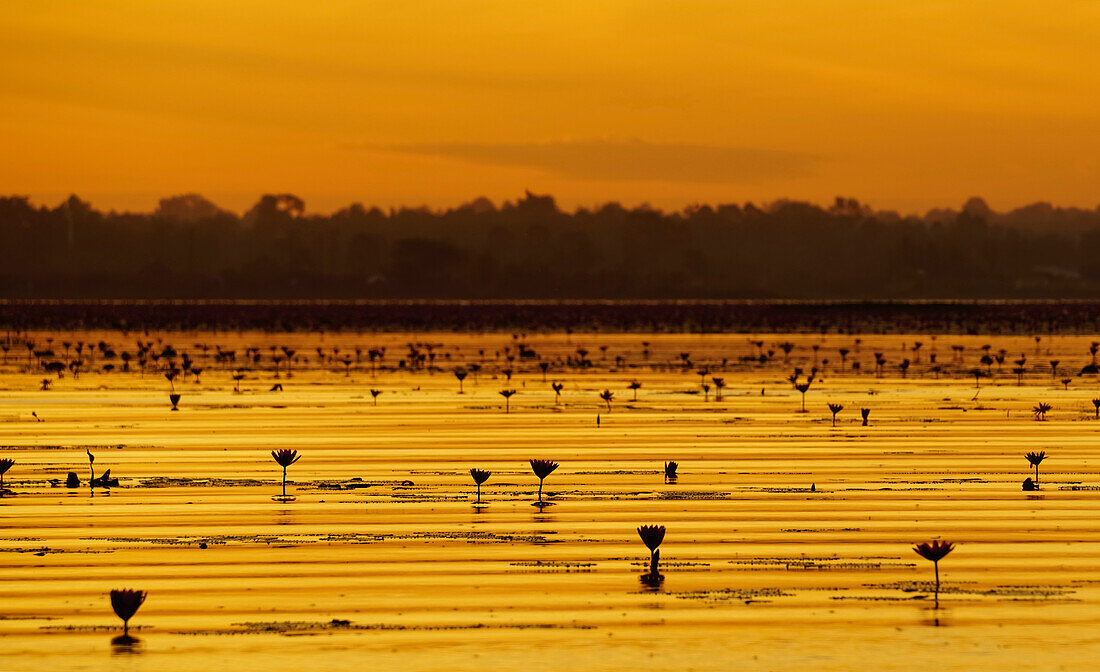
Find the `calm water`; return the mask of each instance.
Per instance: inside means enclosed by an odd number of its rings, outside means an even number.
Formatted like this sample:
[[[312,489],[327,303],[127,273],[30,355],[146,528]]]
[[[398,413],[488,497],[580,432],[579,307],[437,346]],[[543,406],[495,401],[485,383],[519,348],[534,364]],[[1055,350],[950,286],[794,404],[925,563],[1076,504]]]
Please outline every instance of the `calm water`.
[[[590,369],[552,365],[548,378],[565,383],[560,404],[532,361],[508,363],[503,347],[517,348],[511,334],[270,335],[169,334],[162,338],[192,352],[196,343],[260,347],[264,357],[233,393],[232,366],[206,361],[201,383],[177,381],[182,411],[169,412],[167,381],[159,373],[66,375],[47,393],[14,355],[0,378],[0,455],[18,460],[4,480],[17,494],[0,499],[0,636],[5,670],[162,670],[343,669],[356,663],[384,669],[647,669],[902,670],[919,668],[1085,669],[1100,651],[1094,624],[1100,613],[1100,512],[1093,398],[1099,396],[1095,377],[1074,377],[1067,391],[1049,371],[1052,358],[1074,373],[1088,360],[1088,337],[1048,339],[1038,350],[1031,338],[865,337],[857,353],[849,336],[797,336],[791,359],[757,367],[737,360],[757,351],[743,336],[536,336],[526,342],[549,362],[587,348]],[[120,586],[147,589],[150,597],[132,622],[141,643],[125,649],[111,645],[120,628],[105,593]],[[86,448],[122,482],[108,492],[49,486],[71,469],[87,478]],[[645,522],[666,525],[659,590],[639,582],[649,557],[634,529]],[[931,566],[909,547],[933,537],[959,542],[941,565],[940,609],[934,609]],[[1010,351],[1004,372],[975,395],[973,368],[985,342]],[[316,347],[351,352],[385,345],[384,371],[317,360]],[[390,370],[409,342],[433,343],[438,373]],[[268,453],[277,448],[297,448],[303,459],[288,470],[294,502],[276,502],[281,472]],[[806,395],[807,414],[786,378],[793,366],[813,367],[813,343],[823,372]],[[545,482],[553,507],[531,507],[539,485],[525,461],[548,457],[562,464]],[[269,345],[290,343],[300,354],[290,379],[269,369]],[[1046,450],[1038,493],[1021,492],[1031,450]],[[722,402],[700,392],[699,367],[726,379]],[[483,361],[483,371],[466,379],[462,396],[449,366]],[[925,346],[903,380],[895,365],[918,338]],[[476,509],[469,467],[492,470]],[[1022,387],[1009,369],[1020,351],[1031,361]],[[666,485],[660,470],[668,458],[681,462],[679,480]],[[1048,421],[1036,422],[1029,410],[1040,400],[1054,405]],[[876,350],[890,360],[883,378],[871,375]],[[947,370],[938,380],[927,368],[933,350]],[[610,414],[596,394],[607,387],[616,393]],[[499,389],[517,389],[505,415]],[[870,427],[859,426],[859,407],[871,408]],[[955,343],[966,344],[963,363],[952,362]],[[831,428],[829,401],[845,405]],[[838,346],[853,349],[840,371]],[[680,352],[690,353],[691,369],[679,368]],[[636,404],[626,383],[641,381]],[[765,349],[789,337],[768,335]],[[384,390],[374,406],[368,389]]]

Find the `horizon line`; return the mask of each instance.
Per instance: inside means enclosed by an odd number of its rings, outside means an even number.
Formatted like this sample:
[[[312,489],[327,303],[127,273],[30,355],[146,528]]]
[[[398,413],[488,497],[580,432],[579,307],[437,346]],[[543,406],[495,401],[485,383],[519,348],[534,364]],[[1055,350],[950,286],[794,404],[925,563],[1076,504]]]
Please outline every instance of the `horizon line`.
[[[610,199],[589,206],[579,205],[570,210],[562,209],[553,193],[537,193],[527,188],[522,197],[497,201],[483,195],[464,200],[455,205],[432,207],[426,204],[416,205],[409,204],[388,206],[368,205],[361,201],[352,201],[340,208],[326,212],[304,210],[299,218],[320,217],[331,217],[342,211],[358,206],[367,211],[377,210],[388,216],[401,211],[425,211],[433,215],[442,215],[485,201],[497,211],[509,206],[513,207],[530,198],[551,198],[558,213],[573,215],[583,212],[592,213],[608,206],[616,205],[628,211],[651,211],[665,215],[690,213],[694,209],[709,208],[713,210],[731,206],[742,208],[752,206],[766,213],[783,204],[805,204],[827,211],[842,199],[872,215],[895,215],[902,219],[913,217],[923,219],[934,213],[963,213],[971,203],[978,202],[992,215],[1008,214],[1036,206],[1048,206],[1053,210],[1091,212],[1100,213],[1100,203],[1092,207],[1069,205],[1057,205],[1047,200],[1034,201],[1003,210],[997,210],[989,206],[984,196],[969,196],[959,207],[945,205],[904,213],[895,209],[877,209],[870,203],[851,196],[835,196],[832,202],[821,202],[806,198],[779,197],[769,200],[720,201],[710,202],[695,201],[678,208],[669,209],[653,206],[647,201],[625,206],[622,200]],[[97,209],[94,203],[73,192],[51,207],[43,199],[36,201],[31,195],[16,193],[0,194],[0,199],[25,199],[32,207],[53,210],[60,208],[73,198],[89,205],[95,211],[106,214],[125,215],[155,215],[157,210]],[[223,207],[199,192],[192,191],[172,194],[158,198],[158,209],[161,202],[175,198],[197,196],[226,213],[242,218],[247,215],[248,209],[242,212]],[[291,196],[306,201],[292,192],[263,192],[258,195],[253,206],[267,196]]]

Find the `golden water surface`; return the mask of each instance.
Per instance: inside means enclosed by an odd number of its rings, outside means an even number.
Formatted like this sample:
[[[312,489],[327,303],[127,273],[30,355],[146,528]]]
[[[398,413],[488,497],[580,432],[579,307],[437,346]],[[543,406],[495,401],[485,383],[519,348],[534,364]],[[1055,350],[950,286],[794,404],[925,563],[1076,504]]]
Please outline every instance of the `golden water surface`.
[[[190,352],[204,373],[175,381],[181,410],[170,412],[164,359],[140,373],[102,372],[103,354],[85,358],[84,372],[59,378],[42,373],[20,343],[7,354],[0,377],[0,458],[14,458],[0,503],[0,670],[486,670],[730,670],[1089,669],[1100,654],[1100,465],[1093,397],[1100,397],[1096,376],[1076,375],[1089,360],[1089,337],[863,336],[753,335],[776,353],[766,365],[742,360],[759,352],[745,335],[279,334],[36,334],[30,336],[65,360],[60,341],[108,342],[121,352],[140,339]],[[132,646],[111,642],[122,631],[106,593],[124,587],[147,590],[149,598],[131,622]],[[659,588],[640,582],[650,555],[635,532],[639,524],[665,525]],[[935,538],[958,543],[940,565],[943,583],[936,609],[931,568],[910,546]],[[1002,370],[974,385],[982,344],[1009,351]],[[535,457],[561,463],[544,483],[550,507],[533,507],[539,483],[526,462]],[[810,372],[815,343],[820,371],[804,402],[786,379],[796,365]],[[269,451],[296,448],[302,459],[288,469],[290,502],[277,501],[282,473]],[[117,488],[89,490],[87,450],[120,481]],[[276,376],[269,358],[273,344],[298,350],[291,374]],[[411,343],[434,354],[434,368],[397,368]],[[1044,450],[1039,492],[1021,492],[1021,480],[1035,474],[1023,453]],[[550,365],[546,383],[534,358],[509,360],[522,341]],[[470,467],[492,471],[477,508]],[[588,349],[589,368],[565,365],[578,348]],[[236,350],[236,363],[213,361],[217,346]],[[453,366],[482,365],[459,386]],[[665,483],[665,460],[679,461],[679,479]],[[1028,360],[1021,385],[1011,370],[1022,352]],[[262,361],[244,368],[244,350],[258,346]],[[1030,409],[1041,400],[1054,406],[1044,422]],[[366,350],[382,347],[386,356],[373,368]],[[888,359],[881,376],[874,375],[874,352]],[[83,480],[76,490],[62,484],[70,470]],[[721,401],[715,401],[714,376],[726,380]],[[507,414],[499,390],[516,389]],[[828,401],[844,407],[831,427]],[[869,427],[860,426],[859,408],[871,408]],[[904,356],[914,361],[903,379],[897,365]],[[776,345],[795,342],[789,362]],[[597,394],[614,391],[610,413]],[[936,376],[928,365],[932,353],[944,370]],[[549,386],[564,383],[559,403]],[[960,362],[950,346],[965,345]],[[842,368],[839,347],[851,349]]]

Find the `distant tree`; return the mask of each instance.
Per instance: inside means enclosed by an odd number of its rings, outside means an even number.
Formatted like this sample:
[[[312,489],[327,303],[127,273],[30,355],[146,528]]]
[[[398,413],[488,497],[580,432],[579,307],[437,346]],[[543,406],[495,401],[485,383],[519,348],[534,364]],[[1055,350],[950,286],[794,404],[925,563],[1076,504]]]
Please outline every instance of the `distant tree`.
[[[217,218],[236,218],[233,214],[222,209],[199,194],[192,193],[165,198],[160,200],[154,215],[160,217],[190,223]]]
[[[245,223],[250,225],[279,223],[300,218],[304,214],[305,206],[304,201],[298,197],[290,194],[265,194],[244,216]]]

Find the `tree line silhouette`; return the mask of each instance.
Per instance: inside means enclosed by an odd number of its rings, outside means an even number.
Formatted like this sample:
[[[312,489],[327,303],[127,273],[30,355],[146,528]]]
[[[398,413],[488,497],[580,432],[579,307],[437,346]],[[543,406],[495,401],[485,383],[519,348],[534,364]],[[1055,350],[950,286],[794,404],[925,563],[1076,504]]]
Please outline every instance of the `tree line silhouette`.
[[[37,207],[24,197],[0,197],[0,298],[195,299],[904,299],[1100,298],[1100,211],[1036,205],[996,214],[977,198],[958,210],[933,210],[920,217],[873,210],[855,200],[840,198],[828,207],[784,200],[766,205],[702,205],[675,212],[608,203],[598,208],[563,212],[551,197],[530,194],[498,206],[483,198],[452,209],[401,208],[385,211],[356,204],[326,216],[307,214],[302,200],[290,194],[265,195],[242,217],[193,194],[163,199],[152,214],[101,212],[74,196],[54,208]]]

